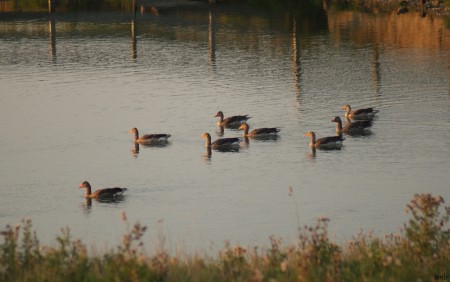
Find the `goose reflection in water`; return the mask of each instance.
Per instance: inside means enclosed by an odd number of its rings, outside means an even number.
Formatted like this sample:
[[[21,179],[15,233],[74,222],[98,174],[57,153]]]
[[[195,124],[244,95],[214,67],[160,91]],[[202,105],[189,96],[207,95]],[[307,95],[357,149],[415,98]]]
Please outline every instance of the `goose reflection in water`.
[[[238,152],[240,151],[240,147],[219,147],[217,148],[213,148],[215,150],[213,151],[225,153],[228,152]],[[206,149],[203,155],[202,156],[206,157],[211,158],[212,154],[212,149],[211,147],[207,147],[204,149]]]
[[[202,158],[207,162],[210,162],[211,160],[212,155],[212,151],[210,147],[206,147],[206,150],[204,154],[202,154]]]
[[[280,137],[276,135],[272,136],[264,136],[252,137],[250,138],[246,136],[243,137],[243,141],[242,143],[244,148],[249,148],[250,146],[250,140],[251,138],[252,142],[258,142],[262,143],[267,142],[277,142]]]
[[[81,207],[83,211],[83,214],[88,215],[91,213],[92,207],[92,199],[90,198],[85,198],[85,203],[83,203],[82,202]]]
[[[135,147],[130,150],[132,154],[135,158],[137,158],[139,154],[140,147],[138,143],[135,143],[134,146]]]
[[[316,148],[312,147],[314,148],[311,148],[311,150],[307,155],[307,157],[311,160],[315,160],[317,156],[317,154],[316,156],[317,152]]]
[[[94,198],[96,199],[88,198],[84,199],[86,200],[85,205],[90,209],[92,206],[92,202],[93,200],[99,203],[108,203],[106,204],[115,203],[120,203],[125,201],[126,197],[122,195],[118,195],[113,198]]]
[[[206,149],[205,151],[202,155],[203,160],[208,163],[211,162],[212,158],[212,150],[210,147],[206,147]],[[239,148],[214,148],[215,153],[216,152],[229,153],[237,153],[239,152]]]
[[[92,209],[92,202],[94,201],[98,203],[106,204],[117,205],[120,203],[125,201],[126,197],[125,197],[122,195],[118,195],[113,198],[101,199],[93,198],[95,199],[89,198],[85,198],[85,202],[81,204],[81,207],[83,211],[83,214],[88,215],[91,213]]]
[[[205,146],[205,151],[202,155],[203,160],[207,162],[210,162],[212,158],[212,149],[217,152],[228,153],[238,153],[240,149],[240,147],[238,146],[214,146]]]
[[[218,136],[221,137],[225,136],[224,135],[224,126],[218,124],[218,131],[216,131]]]
[[[134,144],[134,148],[130,149],[131,154],[136,158],[137,158],[140,152],[140,146],[148,148],[164,148],[170,145],[170,142],[168,141],[164,142],[163,142],[148,144],[142,144],[136,143]]]

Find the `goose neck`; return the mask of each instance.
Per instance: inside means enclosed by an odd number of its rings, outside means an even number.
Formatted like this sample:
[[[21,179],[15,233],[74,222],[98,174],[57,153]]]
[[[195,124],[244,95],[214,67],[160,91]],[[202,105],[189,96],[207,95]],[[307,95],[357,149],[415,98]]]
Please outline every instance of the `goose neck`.
[[[139,133],[136,127],[133,131],[134,135],[134,141],[137,141],[139,138]]]
[[[316,137],[314,133],[313,133],[309,136],[311,136],[310,146],[313,147],[315,146],[316,141]]]
[[[249,126],[248,125],[244,125],[244,137],[247,136],[248,136],[249,132]]]
[[[88,182],[85,186],[86,191],[85,193],[85,197],[88,198],[91,196],[91,187],[89,183]]]
[[[336,126],[336,131],[339,135],[340,131],[341,133],[343,128],[342,125],[342,121],[340,120],[336,120],[337,125]]]
[[[205,134],[206,143],[205,146],[209,148],[211,147],[211,136],[209,134]]]

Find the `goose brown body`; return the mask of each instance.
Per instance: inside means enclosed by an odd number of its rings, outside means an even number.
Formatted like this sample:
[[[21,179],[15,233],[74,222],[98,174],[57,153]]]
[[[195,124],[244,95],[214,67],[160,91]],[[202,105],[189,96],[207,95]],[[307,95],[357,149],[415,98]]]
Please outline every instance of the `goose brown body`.
[[[248,124],[247,123],[243,123],[239,128],[239,129],[244,130],[244,137],[265,137],[276,136],[280,129],[276,128],[261,128],[255,129],[250,132],[249,131],[250,128]]]
[[[171,135],[169,134],[146,134],[139,137],[139,132],[137,128],[132,128],[130,131],[130,133],[134,134],[134,142],[136,143],[145,144],[149,144],[161,142],[167,142],[169,137],[171,137]]]
[[[225,118],[224,119],[224,115],[222,111],[218,111],[214,116],[214,117],[218,117],[221,119],[218,121],[218,125],[220,126],[229,127],[238,127],[243,123],[245,123],[248,119],[252,118],[247,115],[240,115],[232,116]]]
[[[345,138],[341,136],[336,136],[324,137],[316,140],[316,136],[314,132],[310,131],[305,134],[305,136],[307,136],[311,137],[310,146],[311,148],[322,149],[340,149]]]
[[[367,108],[352,110],[350,105],[346,105],[341,108],[345,111],[346,111],[345,116],[347,119],[360,120],[370,120],[374,118],[375,114],[379,112],[379,110],[375,110],[372,108]]]
[[[341,118],[337,116],[331,120],[331,122],[335,122],[337,123],[336,128],[336,132],[339,136],[340,135],[344,133],[350,135],[365,135],[372,125],[372,121],[371,120],[367,120],[355,121],[351,122],[350,119],[343,127]]]
[[[213,142],[211,142],[211,137],[209,133],[205,133],[201,135],[201,137],[206,139],[206,143],[205,146],[209,148],[220,149],[226,149],[239,148],[239,143],[243,140],[240,138],[222,138],[218,139]]]
[[[81,184],[80,183],[79,189],[86,189],[85,196],[87,198],[109,198],[122,195],[127,189],[128,188],[121,188],[117,187],[111,188],[105,188],[97,190],[94,192],[92,192],[91,186],[89,182],[85,181]]]

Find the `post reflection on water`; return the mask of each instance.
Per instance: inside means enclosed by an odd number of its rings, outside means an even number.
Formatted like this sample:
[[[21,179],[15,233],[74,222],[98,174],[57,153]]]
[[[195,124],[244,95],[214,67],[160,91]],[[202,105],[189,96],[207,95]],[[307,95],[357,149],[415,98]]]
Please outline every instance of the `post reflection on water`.
[[[209,54],[209,59],[210,65],[213,71],[216,69],[216,55],[215,28],[216,30],[214,19],[212,8],[209,9],[208,18],[208,34]]]
[[[132,62],[136,62],[137,56],[137,34],[136,36],[137,30],[136,18],[137,8],[138,8],[137,5],[136,0],[132,0],[132,10],[131,29],[130,41],[131,45],[131,56]]]
[[[292,17],[292,58],[293,64],[292,68],[293,72],[294,90],[296,94],[297,99],[300,105],[301,85],[301,77],[302,73],[301,58],[301,49],[300,38],[297,32],[297,23],[296,18]]]
[[[371,69],[372,87],[374,92],[377,97],[381,94],[381,73],[380,52],[380,44],[376,43],[374,44],[373,45],[372,58],[371,65]]]
[[[50,57],[52,65],[57,63],[56,41],[56,17],[55,13],[51,13],[50,15],[49,24],[49,37]]]
[[[136,62],[137,56],[137,45],[136,26],[136,20],[134,15],[131,24],[131,41],[130,39],[131,45],[131,56],[132,62]]]

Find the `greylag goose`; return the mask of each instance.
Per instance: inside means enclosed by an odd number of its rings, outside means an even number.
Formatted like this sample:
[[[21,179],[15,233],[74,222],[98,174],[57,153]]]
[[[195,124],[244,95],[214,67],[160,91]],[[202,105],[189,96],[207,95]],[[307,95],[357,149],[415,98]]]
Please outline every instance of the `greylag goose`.
[[[336,132],[339,136],[340,135],[344,133],[350,135],[362,135],[366,134],[369,129],[372,125],[372,121],[370,120],[365,120],[350,122],[349,120],[343,127],[341,118],[337,116],[331,120],[331,122],[335,122],[337,123],[336,128]]]
[[[354,110],[352,110],[350,105],[346,105],[341,108],[346,111],[345,116],[347,119],[360,120],[370,120],[374,118],[375,114],[379,112],[379,110],[375,110],[372,108],[366,108]]]
[[[220,120],[216,123],[220,126],[229,127],[233,127],[237,128],[238,127],[243,123],[247,121],[247,120],[251,118],[247,115],[240,115],[228,117],[224,119],[224,115],[222,111],[218,111],[214,116],[215,117],[220,117]]]
[[[201,137],[206,139],[206,143],[205,146],[209,148],[218,149],[234,149],[239,148],[239,144],[242,140],[242,138],[222,138],[218,139],[211,143],[211,137],[209,133],[205,133],[201,135]]]
[[[239,128],[239,129],[244,130],[244,137],[265,137],[276,136],[280,129],[276,128],[261,128],[255,129],[250,132],[249,131],[250,128],[248,124],[247,123],[243,123]]]
[[[146,134],[140,137],[139,138],[139,133],[137,128],[132,128],[129,132],[134,134],[134,141],[135,143],[148,144],[166,142],[168,142],[168,138],[172,135],[168,134]]]
[[[305,136],[311,137],[310,146],[311,148],[324,149],[340,149],[345,138],[341,136],[334,136],[321,138],[316,140],[316,136],[314,132],[310,131],[305,134]]]
[[[83,188],[86,189],[85,198],[109,198],[122,195],[127,189],[128,188],[121,188],[117,187],[113,188],[108,188],[100,189],[92,193],[91,186],[88,181],[84,181],[81,185],[80,183],[79,189]]]

